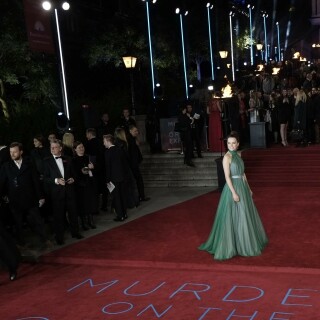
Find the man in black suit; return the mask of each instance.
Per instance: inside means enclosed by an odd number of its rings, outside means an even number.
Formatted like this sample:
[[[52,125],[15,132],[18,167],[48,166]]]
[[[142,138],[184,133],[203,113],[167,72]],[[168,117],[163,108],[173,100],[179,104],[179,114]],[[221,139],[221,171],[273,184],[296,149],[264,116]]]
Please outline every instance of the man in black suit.
[[[130,113],[129,108],[124,108],[122,112],[122,113],[119,124],[118,126],[124,129],[125,129],[126,133],[129,134],[129,130],[130,126],[136,126],[136,122],[134,118],[130,116]]]
[[[89,154],[90,161],[94,164],[95,172],[95,181],[97,185],[98,195],[96,196],[102,195],[102,199],[101,210],[107,211],[107,205],[108,193],[107,189],[105,185],[105,162],[104,155],[103,138],[97,138],[96,128],[88,128],[86,131],[86,135],[87,141],[85,145],[85,151],[88,156]],[[99,208],[95,208],[91,211],[95,214],[99,214]],[[99,201],[96,202],[99,204]]]
[[[117,216],[113,221],[124,221],[127,217],[127,207],[126,203],[127,193],[127,179],[129,171],[129,167],[126,156],[123,150],[119,147],[114,145],[114,137],[111,135],[105,135],[103,141],[106,148],[105,156],[106,166],[106,182],[109,187],[112,183],[114,186],[114,190],[110,192],[113,196],[113,203]]]
[[[138,143],[136,139],[139,134],[139,132],[136,126],[132,124],[129,128],[128,143],[128,149],[130,165],[133,174],[137,184],[137,187],[139,195],[139,201],[147,201],[151,199],[147,197],[146,198],[145,194],[143,177],[142,177],[139,166],[143,159],[142,154],[138,145]]]
[[[21,143],[15,142],[10,144],[10,152],[11,160],[7,162],[2,166],[0,174],[0,194],[2,194],[5,189],[9,200],[9,206],[11,210],[16,230],[16,236],[20,246],[25,244],[23,233],[23,225],[25,218],[34,231],[45,245],[51,247],[51,243],[46,237],[44,224],[40,216],[39,209],[44,203],[44,196],[40,184],[39,177],[31,159],[27,157],[23,159],[23,147]]]
[[[198,157],[198,158],[202,158],[203,157],[201,151],[201,133],[200,116],[198,113],[196,117],[196,113],[193,110],[193,109],[192,105],[188,104],[187,107],[187,113],[192,120],[193,118],[193,120],[191,124],[191,135],[193,146],[192,148],[194,148],[194,143],[195,145],[196,149]]]
[[[68,218],[71,235],[73,238],[82,239],[83,237],[79,232],[79,226],[76,205],[74,183],[74,171],[72,165],[72,159],[66,156],[62,156],[62,150],[63,146],[61,140],[53,140],[50,144],[50,148],[52,156],[50,156],[44,160],[44,182],[47,186],[47,188],[52,205],[53,218],[54,222],[55,239],[58,245],[64,245],[64,234],[65,212],[68,211]]]

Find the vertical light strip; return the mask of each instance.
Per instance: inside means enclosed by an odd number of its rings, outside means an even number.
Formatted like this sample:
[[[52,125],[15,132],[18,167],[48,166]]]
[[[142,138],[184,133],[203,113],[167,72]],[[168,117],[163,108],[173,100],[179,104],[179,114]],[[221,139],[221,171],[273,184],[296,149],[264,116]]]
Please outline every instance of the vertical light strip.
[[[149,1],[146,1],[147,22],[148,28],[149,47],[150,57],[151,72],[152,82],[152,88],[153,98],[155,98],[155,88],[154,71],[153,54],[152,48],[151,31],[150,24],[149,7]]]
[[[189,98],[188,89],[187,73],[186,66],[185,47],[184,42],[183,22],[183,18],[181,13],[178,15],[180,16],[180,20],[181,36],[182,45],[183,59],[184,73],[185,83],[186,99],[188,99]]]
[[[254,63],[253,58],[253,35],[252,18],[252,9],[250,5],[249,9],[249,13],[250,29],[250,55],[251,67]]]
[[[230,29],[230,37],[231,53],[231,63],[232,71],[232,75],[233,83],[235,80],[235,75],[234,62],[234,58],[233,41],[233,36],[232,19],[232,15],[233,15],[231,11],[229,15]]]
[[[266,24],[266,17],[265,15],[263,16],[264,20],[264,29],[265,45],[265,62],[268,63],[268,52],[267,39]]]
[[[68,100],[66,83],[65,74],[64,63],[62,49],[60,33],[60,30],[58,16],[58,11],[59,10],[55,9],[55,16],[57,31],[58,38],[59,52],[60,59],[61,73],[63,84],[63,92],[62,97],[63,95],[64,110],[66,115],[68,119],[70,119],[69,112]]]
[[[281,59],[281,54],[280,39],[280,33],[279,26],[279,22],[276,23],[277,29],[277,35],[278,39],[277,37],[278,43],[278,60],[280,63]]]
[[[214,72],[213,52],[212,47],[212,42],[211,25],[210,10],[211,10],[208,6],[207,8],[208,22],[209,40],[210,52],[211,70],[211,77],[213,81],[215,79]]]

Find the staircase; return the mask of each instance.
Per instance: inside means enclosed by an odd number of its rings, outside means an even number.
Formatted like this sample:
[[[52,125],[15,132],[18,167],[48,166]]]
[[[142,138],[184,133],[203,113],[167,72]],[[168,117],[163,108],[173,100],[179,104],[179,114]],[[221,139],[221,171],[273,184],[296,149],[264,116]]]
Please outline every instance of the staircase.
[[[218,187],[218,182],[216,164],[215,160],[220,156],[220,154],[210,153],[203,153],[203,158],[194,158],[195,167],[189,167],[184,164],[184,156],[175,151],[175,152],[160,154],[144,154],[144,159],[140,167],[143,176],[144,182],[146,188],[155,187]]]
[[[271,187],[275,186],[282,187],[320,187],[320,182],[319,178],[320,174],[320,145],[312,145],[304,148],[298,148],[291,146],[285,148],[281,146],[275,146],[271,148],[258,150],[254,149],[248,150],[242,153],[242,156],[245,162],[246,172],[250,186],[256,186]]]

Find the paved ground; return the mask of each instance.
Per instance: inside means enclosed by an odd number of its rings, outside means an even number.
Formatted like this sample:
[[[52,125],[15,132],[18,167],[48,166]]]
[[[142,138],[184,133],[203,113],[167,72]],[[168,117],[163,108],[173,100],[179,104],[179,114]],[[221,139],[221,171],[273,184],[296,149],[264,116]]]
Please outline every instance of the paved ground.
[[[141,202],[140,206],[136,208],[128,210],[128,219],[123,222],[114,222],[115,215],[109,211],[106,213],[101,211],[99,216],[95,216],[95,221],[98,229],[89,230],[81,233],[87,237],[100,233],[104,231],[109,230],[122,224],[127,223],[140,217],[154,212],[162,209],[185,201],[209,192],[215,189],[214,188],[208,187],[182,187],[177,189],[173,188],[152,188],[146,189],[146,196],[151,198],[150,200],[145,202]],[[68,238],[67,243],[68,244],[75,242],[77,240],[69,239]]]
[[[136,208],[128,210],[128,219],[123,222],[114,222],[115,214],[111,212],[110,207],[108,212],[100,212],[100,214],[94,217],[97,228],[86,231],[80,231],[85,237],[85,239],[81,240],[72,239],[67,231],[65,234],[65,238],[66,246],[79,241],[83,241],[87,238],[121,225],[127,223],[140,217],[193,198],[214,190],[214,187],[182,187],[180,188],[150,188],[146,189],[146,195],[151,198],[149,201],[143,202]],[[55,244],[53,248],[45,250],[38,250],[39,244],[35,238],[32,235],[30,239],[31,243],[30,249],[23,250],[22,254],[25,261],[33,261],[38,259],[38,257],[45,253],[64,247]]]

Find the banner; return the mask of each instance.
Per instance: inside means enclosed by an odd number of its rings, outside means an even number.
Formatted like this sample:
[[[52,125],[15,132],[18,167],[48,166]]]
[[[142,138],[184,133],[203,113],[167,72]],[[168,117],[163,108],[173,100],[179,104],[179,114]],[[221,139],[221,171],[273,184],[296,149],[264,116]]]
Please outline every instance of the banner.
[[[23,0],[24,4],[24,9],[26,25],[28,37],[29,47],[33,51],[55,54],[55,50],[52,33],[51,24],[51,12],[43,10],[41,3],[43,2],[40,0]]]
[[[176,150],[180,150],[181,148],[180,134],[179,133],[174,131],[174,127],[176,122],[177,122],[177,118],[167,118],[165,119],[160,119],[160,126],[161,140],[162,150],[166,152],[169,151]]]

